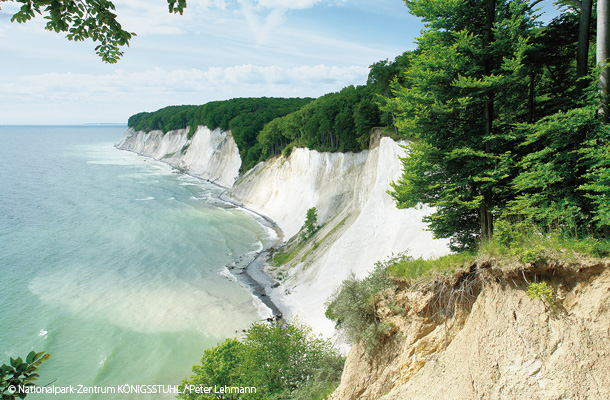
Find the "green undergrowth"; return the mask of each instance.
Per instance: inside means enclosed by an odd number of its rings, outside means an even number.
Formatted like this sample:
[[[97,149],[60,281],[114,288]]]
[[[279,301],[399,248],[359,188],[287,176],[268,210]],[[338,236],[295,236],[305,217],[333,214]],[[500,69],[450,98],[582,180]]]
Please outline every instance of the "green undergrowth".
[[[270,261],[272,265],[277,266],[281,266],[290,262],[296,255],[304,246],[306,242],[299,242],[291,246],[289,245],[274,253]]]
[[[501,258],[511,258],[523,263],[533,263],[542,259],[551,257],[570,261],[580,256],[586,256],[596,258],[608,257],[610,253],[610,240],[591,236],[579,237],[557,229],[545,230],[521,223],[511,223],[502,220],[496,223],[494,239],[480,246],[479,254],[483,256]]]
[[[478,259],[486,259],[493,258],[513,263],[518,262],[524,264],[533,263],[545,259],[552,258],[572,261],[581,256],[601,258],[610,256],[610,240],[591,237],[576,237],[557,230],[544,231],[533,227],[518,223],[511,223],[501,220],[496,223],[493,239],[480,245],[478,251],[469,251],[452,254],[429,260],[415,259],[407,256],[403,256],[395,259],[386,268],[392,277],[407,279],[425,279],[440,275],[452,274],[462,267],[474,263]]]
[[[473,265],[493,259],[496,266],[512,268],[521,264],[524,268],[539,261],[562,261],[570,263],[580,262],[584,259],[609,257],[610,253],[610,240],[591,237],[576,237],[557,230],[546,231],[522,224],[497,221],[493,240],[479,246],[477,251],[456,253],[429,260],[415,259],[407,254],[401,254],[377,265],[373,272],[363,279],[357,279],[353,275],[346,279],[327,303],[326,317],[335,322],[336,327],[344,332],[349,342],[354,343],[362,342],[369,353],[373,353],[379,344],[396,331],[377,314],[377,302],[387,290],[393,291],[407,280],[432,290],[441,290],[432,296],[442,299],[449,280],[442,277],[466,272],[466,277]],[[541,300],[552,310],[557,308],[553,287],[544,281],[528,283],[527,295]],[[463,289],[473,289],[467,285],[452,294],[460,294]]]

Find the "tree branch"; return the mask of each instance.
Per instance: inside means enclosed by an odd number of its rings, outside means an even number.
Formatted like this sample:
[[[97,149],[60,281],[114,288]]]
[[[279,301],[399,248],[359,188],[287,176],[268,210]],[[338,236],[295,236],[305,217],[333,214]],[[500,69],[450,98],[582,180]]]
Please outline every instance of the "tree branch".
[[[562,4],[560,3],[570,4],[579,10],[580,10],[582,5],[582,1],[580,0],[563,0],[558,3]]]

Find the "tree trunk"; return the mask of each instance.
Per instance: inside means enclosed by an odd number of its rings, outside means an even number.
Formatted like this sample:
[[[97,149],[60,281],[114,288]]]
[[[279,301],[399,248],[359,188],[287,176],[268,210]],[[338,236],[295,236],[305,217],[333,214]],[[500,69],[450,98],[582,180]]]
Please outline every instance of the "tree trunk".
[[[535,104],[535,89],[536,77],[533,71],[530,75],[529,93],[528,100],[528,122],[529,124],[533,123],[534,118]]]
[[[493,235],[493,221],[492,217],[490,204],[492,196],[491,190],[486,190],[479,208],[480,225],[480,229],[481,241],[483,242],[487,241],[491,239]]]
[[[485,189],[483,195],[483,200],[480,205],[480,220],[481,228],[480,235],[482,241],[490,240],[493,233],[493,225],[491,212],[492,200],[491,190]],[[486,23],[484,37],[484,47],[490,52],[490,45],[494,39],[493,32],[493,28],[495,20],[496,8],[496,0],[486,0]],[[488,138],[492,135],[493,128],[494,108],[494,94],[493,90],[489,90],[487,94],[487,98],[485,102],[484,110],[485,126],[485,137]],[[485,73],[488,77],[492,74],[494,63],[493,54],[488,54],[485,61]],[[485,140],[485,152],[490,153],[491,149],[489,140]]]
[[[598,65],[605,66],[610,55],[610,41],[608,36],[610,32],[608,28],[609,22],[609,0],[598,0],[597,5],[597,46],[596,61]],[[609,90],[609,75],[608,68],[604,68],[600,76],[599,87],[601,98],[599,113],[604,122],[608,122],[609,118],[608,111],[608,103],[607,99]]]
[[[577,79],[584,78],[588,72],[588,59],[590,36],[590,32],[592,9],[592,0],[582,0],[580,3],[580,10],[579,31],[577,49]],[[582,80],[577,83],[577,88],[579,96],[587,85],[585,81]]]

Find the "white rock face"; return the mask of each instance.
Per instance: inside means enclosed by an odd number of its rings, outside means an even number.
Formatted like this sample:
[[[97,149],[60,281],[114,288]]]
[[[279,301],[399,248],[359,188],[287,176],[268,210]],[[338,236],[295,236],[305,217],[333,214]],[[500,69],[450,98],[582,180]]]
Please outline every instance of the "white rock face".
[[[355,153],[323,153],[298,147],[288,158],[278,157],[259,164],[247,173],[231,190],[231,194],[249,207],[268,216],[278,224],[288,239],[298,232],[305,220],[306,211],[312,207],[317,207],[319,220],[324,221],[351,202],[355,194],[355,183],[363,172],[362,167],[366,161],[368,152]]]
[[[341,282],[353,272],[359,278],[363,278],[373,269],[376,262],[406,251],[413,257],[430,258],[448,253],[448,240],[434,240],[421,218],[433,211],[427,207],[416,209],[397,209],[394,201],[387,192],[391,182],[400,178],[401,165],[398,157],[405,154],[405,149],[391,139],[383,137],[371,150],[355,153],[323,153],[306,149],[295,149],[288,159],[278,158],[260,164],[238,182],[230,192],[247,206],[268,216],[279,224],[288,239],[303,226],[307,209],[317,207],[319,223],[329,223],[314,239],[319,240],[341,221],[346,220],[338,229],[340,234],[328,243],[321,243],[322,250],[311,259],[296,265],[290,272],[290,278],[272,294],[272,298],[317,331],[330,336],[334,333],[333,323],[324,317],[325,303]]]
[[[117,146],[118,148],[135,152],[162,161],[225,187],[231,187],[238,175],[241,162],[237,146],[229,132],[224,132],[219,129],[211,131],[206,127],[198,127],[192,138],[188,140],[188,129],[170,131],[164,134],[160,131],[153,131],[146,133],[141,131],[137,132],[130,128]]]
[[[192,138],[190,145],[185,153],[181,158],[179,166],[186,169],[191,173],[209,180],[222,186],[231,187],[237,178],[241,164],[241,160],[237,146],[231,134],[218,129],[211,131],[206,127],[200,127]]]

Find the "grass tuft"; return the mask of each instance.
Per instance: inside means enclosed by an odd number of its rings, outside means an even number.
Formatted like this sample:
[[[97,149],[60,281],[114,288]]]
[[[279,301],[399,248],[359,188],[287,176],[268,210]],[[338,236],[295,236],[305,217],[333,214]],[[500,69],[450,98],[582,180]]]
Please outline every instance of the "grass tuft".
[[[466,264],[473,262],[475,258],[475,254],[471,252],[460,253],[447,255],[436,259],[426,260],[420,258],[416,259],[407,256],[403,256],[394,260],[388,267],[388,271],[393,277],[409,279],[417,279],[424,277],[432,276],[436,274],[441,274],[443,275],[455,273],[460,268]]]

